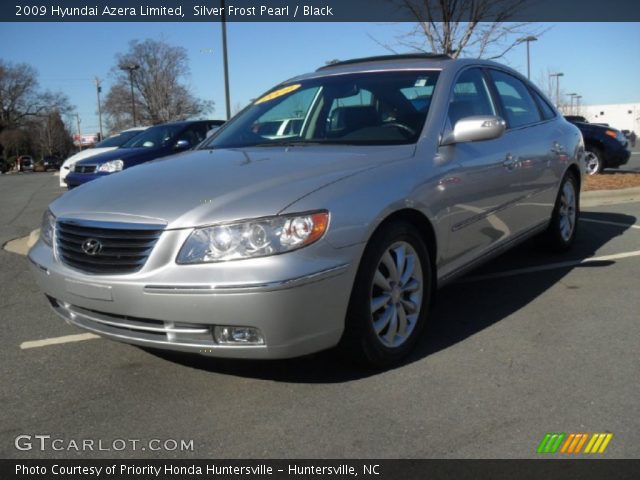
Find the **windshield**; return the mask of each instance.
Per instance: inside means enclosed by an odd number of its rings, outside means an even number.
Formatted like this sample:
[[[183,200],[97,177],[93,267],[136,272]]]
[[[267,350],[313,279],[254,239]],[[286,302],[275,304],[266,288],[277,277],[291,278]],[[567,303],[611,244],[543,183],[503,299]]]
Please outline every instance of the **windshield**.
[[[115,147],[119,147],[121,146],[134,137],[140,134],[143,130],[134,130],[128,131],[121,132],[106,139],[96,144],[94,148]]]
[[[184,125],[180,124],[173,124],[169,125],[160,125],[152,127],[137,135],[122,145],[123,148],[151,148],[163,146],[169,143],[184,129]]]
[[[439,71],[415,70],[349,74],[329,76],[285,84],[279,86],[257,100],[217,133],[210,141],[204,143],[201,148],[224,148],[302,144],[319,144],[385,145],[416,143],[426,118]]]

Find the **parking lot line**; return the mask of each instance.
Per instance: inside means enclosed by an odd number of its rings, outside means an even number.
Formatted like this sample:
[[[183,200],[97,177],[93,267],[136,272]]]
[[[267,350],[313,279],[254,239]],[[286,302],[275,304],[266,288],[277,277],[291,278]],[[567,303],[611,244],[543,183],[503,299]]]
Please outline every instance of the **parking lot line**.
[[[43,347],[52,345],[76,342],[100,338],[99,336],[94,334],[88,333],[82,334],[77,334],[32,341],[27,341],[20,344],[20,349],[27,349]]]
[[[640,250],[625,252],[617,254],[607,255],[596,257],[592,257],[579,260],[559,262],[523,268],[510,270],[488,274],[469,277],[459,280],[458,283],[467,283],[507,277],[518,275],[574,266],[591,263],[609,261],[632,257],[640,256]]]
[[[582,217],[580,219],[581,223],[582,221],[587,222],[604,224],[629,228],[640,229],[640,225],[633,224],[629,224],[617,222],[601,220],[589,219]]]

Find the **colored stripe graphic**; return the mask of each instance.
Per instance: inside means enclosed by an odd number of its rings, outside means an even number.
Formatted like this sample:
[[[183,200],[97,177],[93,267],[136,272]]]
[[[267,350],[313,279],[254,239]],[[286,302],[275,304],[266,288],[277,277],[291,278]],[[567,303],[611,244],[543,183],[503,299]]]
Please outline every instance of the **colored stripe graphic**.
[[[590,454],[599,453],[604,453],[613,435],[614,434],[608,433],[594,433],[587,446],[584,453],[592,453]]]
[[[539,445],[536,453],[555,453],[559,447],[566,434],[564,433],[547,433]]]
[[[591,435],[588,433],[560,433],[550,432],[544,436],[537,449],[537,453],[542,454],[552,454],[556,453],[567,454],[578,454],[582,452],[587,454],[604,453],[613,435],[612,433],[595,433]]]

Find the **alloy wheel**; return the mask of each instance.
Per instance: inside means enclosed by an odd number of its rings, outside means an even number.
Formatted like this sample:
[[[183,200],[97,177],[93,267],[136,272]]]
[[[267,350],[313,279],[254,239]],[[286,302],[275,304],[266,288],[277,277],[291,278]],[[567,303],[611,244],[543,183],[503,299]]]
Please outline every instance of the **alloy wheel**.
[[[395,348],[403,345],[410,336],[415,327],[419,317],[422,304],[423,288],[424,282],[420,259],[414,248],[408,243],[404,241],[398,241],[391,245],[383,254],[376,269],[371,287],[370,306],[371,320],[375,334],[383,345],[390,348]]]

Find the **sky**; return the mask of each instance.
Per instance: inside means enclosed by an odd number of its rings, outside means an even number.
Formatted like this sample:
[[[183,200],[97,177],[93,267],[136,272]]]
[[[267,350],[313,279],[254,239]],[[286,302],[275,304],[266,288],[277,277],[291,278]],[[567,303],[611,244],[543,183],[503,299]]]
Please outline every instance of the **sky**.
[[[215,110],[208,117],[224,119],[225,111],[220,23],[0,23],[0,58],[13,62],[27,62],[37,69],[41,88],[65,93],[80,115],[82,133],[98,132],[95,76],[103,80],[103,98],[113,80],[110,70],[114,66],[116,53],[126,52],[130,40],[158,39],[186,48],[190,62],[189,83],[195,96],[215,101]],[[396,36],[408,30],[411,24],[349,23],[293,23],[229,23],[227,27],[232,110],[244,105],[278,83],[296,75],[314,70],[329,60],[389,54],[379,43],[393,44]],[[545,77],[549,71],[562,71],[561,90],[582,95],[582,104],[598,104],[640,102],[640,23],[556,23],[532,25],[537,29],[547,29],[537,42],[531,43],[531,77],[535,82]],[[510,51],[501,61],[526,75],[526,46],[522,44]]]

